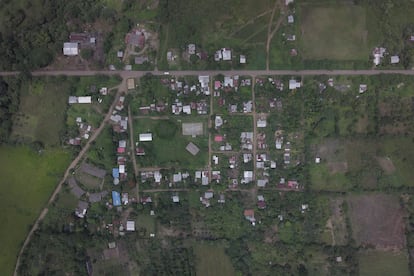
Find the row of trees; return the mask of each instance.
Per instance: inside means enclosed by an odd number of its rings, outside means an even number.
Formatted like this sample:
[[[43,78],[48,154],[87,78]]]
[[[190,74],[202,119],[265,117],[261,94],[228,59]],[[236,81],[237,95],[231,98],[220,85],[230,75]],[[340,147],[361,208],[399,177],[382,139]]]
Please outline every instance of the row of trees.
[[[18,111],[19,99],[19,94],[20,78],[11,78],[7,83],[4,79],[0,78],[0,143],[4,143],[4,142],[8,141],[11,132],[12,126],[12,118],[14,113]]]

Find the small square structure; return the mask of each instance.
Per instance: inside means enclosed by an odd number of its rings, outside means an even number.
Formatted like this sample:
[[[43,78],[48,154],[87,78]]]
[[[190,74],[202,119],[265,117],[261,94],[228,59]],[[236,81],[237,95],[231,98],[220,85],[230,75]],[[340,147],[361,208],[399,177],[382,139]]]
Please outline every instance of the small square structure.
[[[391,64],[398,64],[400,60],[399,57],[400,56],[394,55],[396,56],[391,56],[390,61]]]
[[[186,147],[186,150],[192,154],[193,156],[197,155],[200,150],[194,143],[190,142]]]
[[[135,231],[135,221],[127,221],[126,227],[126,231]]]

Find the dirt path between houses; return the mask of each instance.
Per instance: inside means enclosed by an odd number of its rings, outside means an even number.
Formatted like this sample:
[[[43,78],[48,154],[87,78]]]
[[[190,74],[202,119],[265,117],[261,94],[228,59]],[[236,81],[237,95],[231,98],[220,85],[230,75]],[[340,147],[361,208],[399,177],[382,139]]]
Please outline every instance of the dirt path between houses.
[[[106,124],[109,120],[123,90],[122,88],[126,88],[126,79],[123,79],[120,85],[119,85],[110,89],[119,89],[115,96],[115,98],[104,119],[99,126],[91,136],[87,143],[85,145],[74,160],[71,163],[66,170],[63,177],[59,183],[50,197],[46,205],[34,223],[23,244],[20,250],[17,258],[14,272],[14,276],[18,275],[17,271],[20,264],[20,259],[22,254],[33,236],[34,232],[38,229],[40,222],[44,219],[48,212],[48,208],[54,201],[61,190],[63,185],[73,169],[75,168],[84,156],[89,149],[93,141],[97,138],[104,128]]]
[[[130,107],[128,104],[128,119],[130,138],[130,147],[132,159],[134,170],[135,180],[136,184],[137,196],[137,202],[139,202],[139,185],[138,176],[139,178],[138,172],[138,168],[136,160],[136,156],[134,148],[135,144],[134,140],[133,123]]]

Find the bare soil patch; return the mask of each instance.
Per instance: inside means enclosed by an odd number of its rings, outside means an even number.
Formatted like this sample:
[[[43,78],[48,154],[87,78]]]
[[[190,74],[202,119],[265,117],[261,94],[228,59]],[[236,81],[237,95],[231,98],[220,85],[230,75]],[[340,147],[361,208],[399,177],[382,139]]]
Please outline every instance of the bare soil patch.
[[[404,210],[399,203],[398,197],[390,195],[372,194],[374,195],[362,195],[352,196],[347,199],[349,206],[349,214],[351,222],[353,235],[354,238],[359,245],[366,246],[373,246],[378,249],[385,250],[400,250],[405,247],[406,242],[404,224]]]
[[[315,155],[319,157],[326,162],[328,169],[331,174],[340,173],[344,173],[348,171],[348,164],[346,160],[344,144],[340,139],[325,139],[321,144],[317,145],[315,151]]]
[[[347,242],[348,235],[346,226],[346,222],[344,214],[343,206],[344,200],[342,199],[334,199],[330,201],[331,216],[329,220],[328,220],[330,228],[332,232],[332,238],[333,244],[331,245],[345,245]],[[328,227],[328,222],[327,225]]]
[[[343,173],[347,172],[348,168],[348,163],[346,162],[328,162],[328,164],[327,165],[331,174],[339,173]]]
[[[376,158],[380,166],[385,172],[387,174],[392,174],[396,169],[392,161],[389,157],[378,157]]]

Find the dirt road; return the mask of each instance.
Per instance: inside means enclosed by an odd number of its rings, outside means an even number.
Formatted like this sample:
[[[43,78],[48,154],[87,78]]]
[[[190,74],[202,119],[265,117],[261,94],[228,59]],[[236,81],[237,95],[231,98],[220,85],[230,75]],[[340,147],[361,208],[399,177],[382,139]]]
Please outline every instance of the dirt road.
[[[269,75],[298,75],[302,76],[325,75],[335,76],[336,75],[370,75],[391,74],[414,75],[414,70],[406,70],[402,69],[392,70],[379,70],[368,69],[364,70],[224,70],[205,70],[199,71],[195,70],[185,71],[168,71],[169,75],[178,76],[184,76],[205,75],[214,76],[219,74],[228,75],[242,75],[255,77]],[[32,76],[58,76],[62,75],[69,76],[79,76],[108,75],[118,75],[124,78],[138,78],[147,74],[160,75],[164,75],[164,71],[126,71],[120,70],[116,71],[98,70],[89,71],[75,70],[64,70],[60,71],[38,71],[32,72]],[[15,71],[9,72],[0,71],[0,76],[9,76],[18,75],[20,72]]]
[[[118,88],[118,91],[115,97],[115,99],[110,108],[104,119],[99,126],[91,136],[88,141],[82,149],[74,160],[70,164],[65,172],[63,177],[59,183],[50,197],[47,204],[37,219],[34,223],[23,244],[19,252],[15,267],[14,276],[17,276],[17,271],[20,264],[20,258],[27,245],[30,241],[34,233],[39,226],[40,221],[42,221],[48,212],[48,208],[55,199],[61,190],[62,187],[70,173],[72,169],[74,169],[89,149],[92,143],[100,134],[109,120],[114,108],[117,103],[122,90],[121,88],[126,87],[126,79],[124,79],[120,85],[113,88]]]

